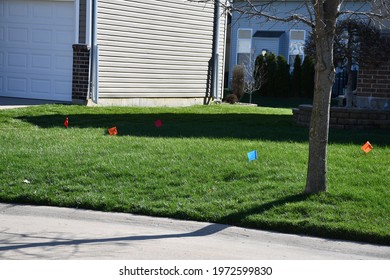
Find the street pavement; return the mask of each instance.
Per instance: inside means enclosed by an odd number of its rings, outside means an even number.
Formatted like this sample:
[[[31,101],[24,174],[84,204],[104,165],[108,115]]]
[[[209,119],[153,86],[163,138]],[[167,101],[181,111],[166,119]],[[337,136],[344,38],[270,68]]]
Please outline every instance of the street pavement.
[[[390,259],[390,247],[350,242],[339,241],[240,228],[227,225],[175,220],[166,218],[157,218],[121,213],[109,213],[85,210],[53,207],[6,204],[0,204],[0,260],[27,260],[32,259],[49,260],[207,260],[323,260]]]

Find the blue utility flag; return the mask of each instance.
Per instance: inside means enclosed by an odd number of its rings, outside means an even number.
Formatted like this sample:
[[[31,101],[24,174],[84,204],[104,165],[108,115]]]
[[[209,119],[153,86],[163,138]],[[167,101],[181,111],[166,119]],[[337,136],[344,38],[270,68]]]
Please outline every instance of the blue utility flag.
[[[250,161],[257,160],[257,150],[255,150],[247,153],[248,157],[249,162]]]

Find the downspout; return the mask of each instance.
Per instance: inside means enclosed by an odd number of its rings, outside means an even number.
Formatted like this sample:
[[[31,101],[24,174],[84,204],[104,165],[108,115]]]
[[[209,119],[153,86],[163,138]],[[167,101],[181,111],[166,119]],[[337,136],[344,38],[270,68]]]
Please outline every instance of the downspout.
[[[215,0],[214,3],[214,26],[213,47],[213,55],[212,53],[213,61],[212,82],[212,96],[215,102],[220,102],[219,89],[219,50],[220,28],[220,17],[221,11],[220,0]]]
[[[89,76],[90,83],[90,93],[92,101],[96,104],[97,104],[99,99],[98,82],[98,48],[96,35],[97,33],[97,4],[98,0],[91,0],[92,4],[91,11],[91,40],[90,63],[90,78]]]

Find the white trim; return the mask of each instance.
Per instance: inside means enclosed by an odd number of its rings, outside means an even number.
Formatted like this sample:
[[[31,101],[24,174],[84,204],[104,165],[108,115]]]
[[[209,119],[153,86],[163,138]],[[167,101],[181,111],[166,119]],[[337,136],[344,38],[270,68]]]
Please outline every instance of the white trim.
[[[80,13],[79,15],[80,8],[80,4],[79,0],[74,0],[75,18],[75,44],[78,44],[79,42],[79,21]]]
[[[305,44],[306,38],[306,30],[302,29],[291,29],[290,31],[289,29],[289,34],[288,53],[288,57],[287,62],[288,60],[289,65],[293,67],[294,61],[290,61],[290,52],[291,38],[291,32],[293,31],[297,31],[302,32],[303,30],[304,38],[303,40],[292,40],[295,41],[302,41],[304,45]],[[305,55],[304,51],[303,49],[302,62],[304,61]]]
[[[90,79],[89,83],[90,83],[91,98],[93,103],[98,104],[99,102],[99,47],[97,43],[97,20],[98,0],[94,0],[90,5],[91,11],[90,16],[91,14],[91,26],[90,30],[91,34],[90,39],[91,37],[90,60],[90,68],[91,66],[90,75]]]
[[[239,44],[239,40],[250,40],[250,45],[248,54],[251,54],[252,44],[253,29],[251,28],[240,28],[238,29],[237,30],[237,35],[236,53],[235,64],[238,64]],[[250,39],[240,39],[239,36],[239,31],[242,30],[249,30],[251,33]]]
[[[92,42],[91,38],[92,30],[91,32],[92,26],[92,5],[91,0],[87,0],[86,3],[86,27],[85,40],[85,44],[91,46]]]

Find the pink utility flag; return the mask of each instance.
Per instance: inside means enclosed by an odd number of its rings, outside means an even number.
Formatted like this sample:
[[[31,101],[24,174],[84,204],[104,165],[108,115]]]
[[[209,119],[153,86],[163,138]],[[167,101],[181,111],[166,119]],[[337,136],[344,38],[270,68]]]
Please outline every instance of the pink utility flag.
[[[162,121],[159,119],[154,122],[155,127],[160,128],[162,125]]]

